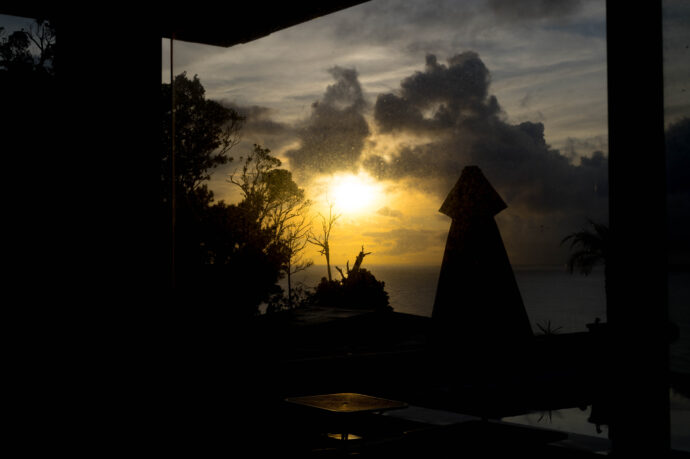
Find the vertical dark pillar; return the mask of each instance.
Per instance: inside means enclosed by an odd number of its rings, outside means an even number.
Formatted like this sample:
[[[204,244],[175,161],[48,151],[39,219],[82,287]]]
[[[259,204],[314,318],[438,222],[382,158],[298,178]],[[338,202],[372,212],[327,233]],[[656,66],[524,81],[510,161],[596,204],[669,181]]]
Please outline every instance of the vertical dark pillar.
[[[60,127],[59,148],[55,153],[60,158],[61,186],[66,195],[62,203],[71,215],[61,223],[70,225],[68,246],[74,265],[79,265],[79,295],[102,304],[117,304],[120,309],[132,306],[136,297],[138,305],[160,283],[161,241],[157,218],[160,175],[160,133],[159,100],[161,77],[161,40],[155,22],[143,12],[113,10],[93,11],[67,10],[58,15],[58,59],[59,100],[55,122]]]
[[[610,240],[608,321],[612,334],[610,360],[610,400],[613,409],[610,430],[613,452],[623,458],[633,454],[648,457],[661,457],[669,448],[668,349],[666,332],[668,324],[666,281],[665,166],[663,117],[662,34],[661,1],[653,1],[630,4],[607,1],[608,91],[609,117]]]

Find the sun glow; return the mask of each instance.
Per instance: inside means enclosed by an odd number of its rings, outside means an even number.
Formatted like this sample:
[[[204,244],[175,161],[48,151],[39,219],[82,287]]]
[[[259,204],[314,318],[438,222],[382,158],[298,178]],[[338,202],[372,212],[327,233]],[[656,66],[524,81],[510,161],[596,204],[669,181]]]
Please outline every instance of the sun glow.
[[[341,212],[352,213],[362,213],[376,210],[376,206],[381,203],[383,196],[382,186],[367,174],[361,173],[357,175],[351,174],[337,175],[333,177],[328,190],[329,199],[333,200],[336,209]]]

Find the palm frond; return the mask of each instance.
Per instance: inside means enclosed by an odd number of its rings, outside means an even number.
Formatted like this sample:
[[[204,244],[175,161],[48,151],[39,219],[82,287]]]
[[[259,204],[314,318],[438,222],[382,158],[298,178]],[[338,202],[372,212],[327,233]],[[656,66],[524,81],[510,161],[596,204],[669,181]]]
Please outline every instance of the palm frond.
[[[569,257],[567,263],[568,271],[572,274],[575,270],[577,268],[581,274],[588,275],[590,274],[594,267],[604,263],[604,260],[600,252],[596,251],[593,252],[586,249],[573,252]]]
[[[550,335],[557,334],[558,331],[562,329],[562,326],[557,327],[555,328],[551,328],[551,322],[549,321],[545,321],[547,322],[543,325],[538,323],[536,324],[537,326],[544,335]]]
[[[605,225],[596,223],[590,219],[587,220],[589,224],[594,230],[584,229],[571,234],[562,239],[561,245],[569,243],[572,251],[567,261],[567,265],[568,271],[572,274],[577,267],[584,276],[590,274],[595,265],[605,264],[607,255],[608,237],[608,229]]]

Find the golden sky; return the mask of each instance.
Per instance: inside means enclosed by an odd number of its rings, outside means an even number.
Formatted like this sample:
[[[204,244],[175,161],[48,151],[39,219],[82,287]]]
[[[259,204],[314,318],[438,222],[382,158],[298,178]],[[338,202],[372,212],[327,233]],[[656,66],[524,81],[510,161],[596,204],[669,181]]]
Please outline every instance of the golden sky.
[[[329,216],[329,204],[333,203],[333,213],[339,215],[331,234],[332,260],[343,267],[348,260],[352,263],[363,245],[366,252],[373,252],[366,262],[377,264],[408,264],[437,265],[441,262],[446,234],[450,225],[450,219],[438,213],[439,203],[435,197],[404,184],[376,180],[363,170],[355,174],[347,173],[321,177],[318,185],[310,189],[313,202],[313,211],[317,214],[314,231],[319,230],[320,215]],[[314,248],[311,254],[316,263],[323,263],[323,259]]]
[[[563,263],[565,254],[559,243],[566,234],[580,229],[588,218],[606,220],[606,158],[607,150],[605,1],[557,2],[547,9],[542,2],[514,2],[376,0],[272,34],[255,42],[224,48],[175,42],[175,74],[198,75],[209,96],[247,115],[241,142],[230,155],[248,154],[254,142],[268,148],[281,160],[313,202],[314,231],[319,231],[318,213],[327,214],[329,202],[339,216],[330,239],[332,264],[344,267],[364,246],[369,264],[440,264],[450,219],[437,211],[465,166],[478,165],[509,207],[496,218],[513,264]],[[218,199],[233,202],[237,198],[226,178],[236,163],[215,172],[210,184]],[[169,42],[163,41],[163,81],[169,79]],[[326,262],[314,246],[307,253],[318,265]]]

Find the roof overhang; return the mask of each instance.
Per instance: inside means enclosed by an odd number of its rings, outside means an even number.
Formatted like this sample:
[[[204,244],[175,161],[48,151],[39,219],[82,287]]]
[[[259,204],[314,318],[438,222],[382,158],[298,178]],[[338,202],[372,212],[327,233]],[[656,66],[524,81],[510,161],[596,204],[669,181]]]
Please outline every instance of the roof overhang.
[[[216,3],[195,1],[192,7],[174,7],[141,13],[147,25],[150,21],[152,30],[158,29],[161,37],[203,44],[227,47],[255,40],[280,30],[360,4],[365,3],[370,0],[330,0],[326,1],[269,2],[261,1],[239,3],[235,2]],[[54,6],[43,6],[23,3],[18,5],[7,4],[0,8],[0,13],[18,16],[38,18],[57,18],[72,17],[76,12]],[[105,17],[127,17],[129,13],[126,8],[108,13],[108,8],[104,8],[101,14]],[[125,25],[119,33],[131,33]],[[132,18],[143,19],[132,12]],[[88,11],[81,11],[84,16]]]
[[[337,1],[307,2],[257,2],[247,5],[212,6],[207,9],[196,8],[192,11],[174,8],[163,16],[161,37],[191,42],[226,47],[255,40],[280,30],[363,3],[369,0],[335,0]]]

